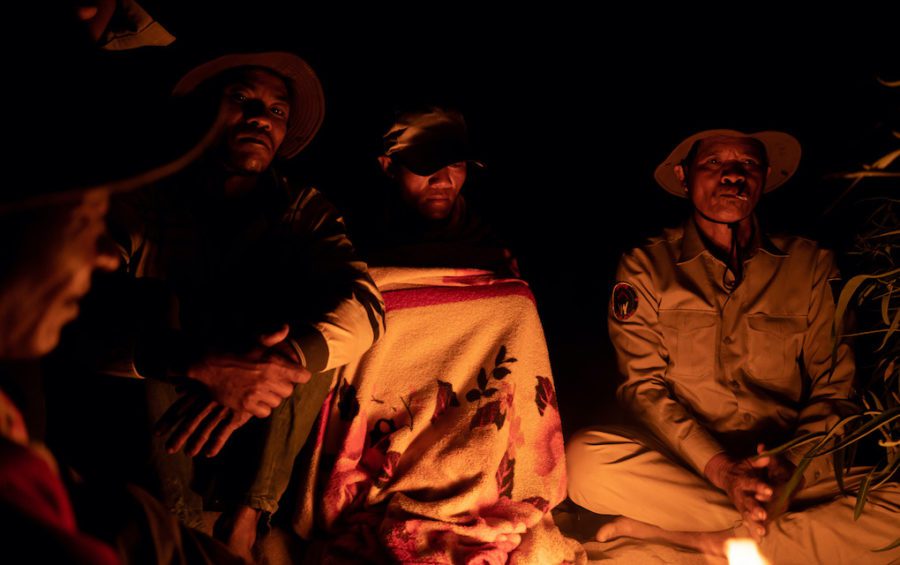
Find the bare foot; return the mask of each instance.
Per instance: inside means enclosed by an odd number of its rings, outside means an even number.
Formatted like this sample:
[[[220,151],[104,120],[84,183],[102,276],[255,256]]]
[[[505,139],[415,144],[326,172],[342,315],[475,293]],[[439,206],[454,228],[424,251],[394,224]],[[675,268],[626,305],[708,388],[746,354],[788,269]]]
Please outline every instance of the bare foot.
[[[250,563],[254,563],[253,549],[255,544],[260,511],[247,506],[241,506],[232,512],[226,512],[222,514],[216,524],[216,537],[225,543],[232,552]]]
[[[595,538],[602,543],[620,537],[635,537],[632,526],[641,525],[649,526],[650,525],[622,516],[616,518],[600,527],[596,533]]]
[[[605,542],[620,537],[627,537],[649,541],[654,541],[673,544],[707,554],[720,556],[724,556],[724,542],[733,535],[730,529],[717,532],[694,532],[665,530],[653,525],[622,516],[615,519],[599,528],[595,536],[598,541]]]

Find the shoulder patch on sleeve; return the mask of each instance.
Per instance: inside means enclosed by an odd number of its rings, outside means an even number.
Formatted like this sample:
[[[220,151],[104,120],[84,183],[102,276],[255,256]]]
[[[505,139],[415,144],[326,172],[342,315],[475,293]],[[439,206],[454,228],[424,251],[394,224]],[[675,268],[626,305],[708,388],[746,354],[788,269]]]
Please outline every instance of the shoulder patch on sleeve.
[[[630,284],[626,282],[617,282],[613,288],[611,302],[611,309],[614,317],[619,321],[624,321],[633,316],[637,309],[638,303],[638,296],[634,287]]]

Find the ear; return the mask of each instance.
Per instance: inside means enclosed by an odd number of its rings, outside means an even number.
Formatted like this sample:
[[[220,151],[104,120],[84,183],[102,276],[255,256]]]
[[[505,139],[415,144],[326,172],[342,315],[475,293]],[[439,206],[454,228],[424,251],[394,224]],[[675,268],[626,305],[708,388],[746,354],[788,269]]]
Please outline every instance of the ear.
[[[385,155],[381,155],[377,157],[380,167],[387,177],[392,179],[395,177],[394,170],[394,166],[391,157]]]
[[[673,167],[676,176],[681,183],[686,186],[686,177],[684,169],[682,165],[678,164]]]

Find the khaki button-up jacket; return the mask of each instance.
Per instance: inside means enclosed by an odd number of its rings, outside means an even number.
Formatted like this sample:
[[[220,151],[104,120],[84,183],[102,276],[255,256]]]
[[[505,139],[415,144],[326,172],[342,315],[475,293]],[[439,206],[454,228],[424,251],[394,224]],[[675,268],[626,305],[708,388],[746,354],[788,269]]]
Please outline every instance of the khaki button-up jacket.
[[[829,282],[838,276],[832,252],[819,248],[815,242],[797,237],[758,237],[755,253],[744,262],[744,278],[735,287],[732,273],[707,249],[692,219],[685,224],[622,256],[616,276],[637,303],[632,310],[616,312],[615,295],[609,312],[609,330],[625,380],[618,390],[619,401],[686,462],[702,473],[708,461],[720,451],[747,456],[759,441],[778,443],[804,432],[823,430],[837,422],[836,404],[850,394],[854,371],[852,353],[845,343],[838,348],[835,368],[832,374],[832,326],[835,304]]]

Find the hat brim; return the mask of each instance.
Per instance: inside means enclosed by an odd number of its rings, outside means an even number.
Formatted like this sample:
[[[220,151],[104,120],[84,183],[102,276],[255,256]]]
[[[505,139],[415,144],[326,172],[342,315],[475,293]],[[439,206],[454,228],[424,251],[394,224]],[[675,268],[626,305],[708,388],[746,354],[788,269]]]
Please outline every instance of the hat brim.
[[[787,133],[775,131],[766,131],[750,133],[727,129],[704,130],[683,140],[655,170],[654,177],[663,189],[681,198],[687,198],[682,183],[677,177],[674,167],[683,161],[695,142],[712,137],[723,136],[743,137],[755,139],[761,142],[765,147],[770,168],[766,181],[764,192],[770,192],[785,183],[797,170],[801,156],[801,147],[799,141]]]
[[[287,131],[284,140],[278,150],[278,155],[284,158],[290,158],[296,155],[310,143],[320,128],[324,118],[325,104],[323,89],[317,76],[310,66],[301,58],[291,53],[283,52],[262,52],[260,53],[232,54],[223,56],[198,66],[191,70],[180,79],[173,90],[173,96],[185,96],[195,91],[200,85],[226,71],[242,67],[260,67],[271,71],[285,79],[290,87],[291,105]]]
[[[118,193],[127,192],[149,186],[181,171],[197,160],[213,146],[223,130],[224,120],[220,114],[198,143],[177,158],[155,167],[112,179],[90,184],[34,194],[7,193],[0,200],[0,214],[37,207],[63,204],[77,201],[89,192],[104,191],[111,195]]]

